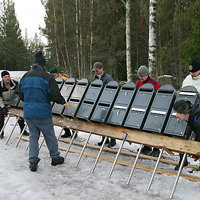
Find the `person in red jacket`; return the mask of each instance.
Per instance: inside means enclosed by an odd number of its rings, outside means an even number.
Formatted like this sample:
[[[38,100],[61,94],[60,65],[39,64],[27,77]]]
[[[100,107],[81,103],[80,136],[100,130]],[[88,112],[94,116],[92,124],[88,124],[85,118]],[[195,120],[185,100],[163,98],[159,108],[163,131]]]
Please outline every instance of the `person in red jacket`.
[[[144,65],[143,65],[141,66],[140,66],[137,72],[137,74],[140,80],[139,79],[136,83],[136,86],[139,88],[143,85],[147,83],[148,83],[152,84],[155,88],[157,91],[160,87],[160,85],[158,81],[150,77],[149,69]],[[160,149],[154,148],[153,147],[153,151],[151,147],[145,146],[144,146],[141,152],[141,153],[150,155],[151,156],[156,156],[156,157],[158,156],[160,151],[158,150]]]
[[[155,88],[157,91],[160,87],[160,85],[158,81],[154,79],[149,76],[149,70],[145,65],[141,65],[143,66],[140,66],[137,72],[138,75],[140,80],[136,82],[136,86],[139,88],[143,85],[147,83],[148,83],[152,84]]]

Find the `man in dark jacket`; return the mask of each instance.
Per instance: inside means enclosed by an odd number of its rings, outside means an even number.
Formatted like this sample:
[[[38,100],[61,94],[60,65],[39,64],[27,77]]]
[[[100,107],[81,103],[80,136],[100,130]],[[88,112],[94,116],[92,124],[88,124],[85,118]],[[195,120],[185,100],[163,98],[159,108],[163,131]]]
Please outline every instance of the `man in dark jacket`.
[[[29,128],[30,133],[29,140],[29,163],[30,163],[29,167],[31,171],[37,171],[37,167],[40,160],[38,156],[39,154],[38,141],[40,136],[40,132],[44,133],[43,134],[52,159],[51,165],[55,166],[64,162],[64,158],[59,155],[57,139],[55,135],[53,122],[52,119],[52,114],[51,101],[55,102],[59,104],[65,104],[65,99],[61,95],[59,89],[55,80],[49,73],[45,72],[46,61],[41,52],[36,53],[34,65],[33,63],[31,70],[26,73],[22,78],[20,84],[20,99],[24,102],[23,107],[24,113],[24,117],[26,121]]]
[[[2,80],[0,83],[0,130],[1,130],[4,124],[4,119],[8,112],[6,106],[10,105],[9,104],[9,102],[15,91],[17,89],[18,83],[17,81],[11,79],[10,75],[8,71],[2,71],[1,75],[2,79]],[[19,127],[20,125],[21,133],[24,128],[25,124],[23,119],[19,119],[18,121]],[[1,140],[4,136],[4,130],[0,136]],[[24,131],[23,135],[28,135],[28,132],[26,131]]]
[[[97,79],[103,80],[102,81],[105,86],[108,82],[113,81],[113,77],[112,79],[111,75],[107,74],[104,70],[103,68],[103,64],[101,62],[98,62],[94,63],[92,71],[95,72],[95,76],[93,80],[93,81]],[[106,144],[108,144],[108,147],[114,147],[112,146],[116,145],[116,141],[115,139],[111,139],[111,141],[108,140],[110,139],[107,139]],[[102,137],[101,143],[100,141],[98,144],[100,146],[101,146],[105,137]]]
[[[184,121],[186,121],[188,125],[196,135],[196,136],[195,140],[200,142],[200,105],[198,104],[196,104],[192,105],[190,101],[180,100],[175,103],[173,107],[179,120]],[[180,166],[182,159],[183,158],[181,158],[178,165],[176,166],[175,170],[178,170]],[[184,163],[184,166],[186,166],[188,165],[187,158]]]

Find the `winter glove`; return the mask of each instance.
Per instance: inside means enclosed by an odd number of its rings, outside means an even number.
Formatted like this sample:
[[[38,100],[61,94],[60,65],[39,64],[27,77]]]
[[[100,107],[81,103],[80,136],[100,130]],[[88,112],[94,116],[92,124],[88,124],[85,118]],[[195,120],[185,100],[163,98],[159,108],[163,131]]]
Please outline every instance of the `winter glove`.
[[[68,108],[68,102],[66,102],[65,107],[67,110]]]
[[[3,106],[2,110],[2,114],[3,112],[4,116],[7,116],[8,111],[5,106],[4,108]]]

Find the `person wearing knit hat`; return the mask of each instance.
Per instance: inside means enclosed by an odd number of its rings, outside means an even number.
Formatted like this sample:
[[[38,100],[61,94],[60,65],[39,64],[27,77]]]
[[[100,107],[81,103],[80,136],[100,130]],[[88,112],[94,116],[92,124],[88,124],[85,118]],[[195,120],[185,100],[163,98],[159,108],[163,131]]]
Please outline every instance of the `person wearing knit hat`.
[[[51,160],[51,165],[55,166],[64,163],[64,158],[60,156],[60,152],[58,150],[58,142],[54,131],[54,127],[52,119],[52,109],[51,102],[55,102],[63,105],[66,103],[64,98],[61,94],[57,84],[54,78],[50,74],[45,71],[46,61],[43,56],[41,50],[36,54],[34,63],[31,68],[22,78],[20,82],[20,99],[24,102],[23,107],[23,111],[24,117],[28,126],[30,135],[29,140],[29,167],[32,172],[37,171],[38,164],[40,160],[39,155],[39,148],[38,141],[40,137],[40,132],[42,132],[50,154]]]
[[[195,134],[196,135],[195,140],[196,141],[200,142],[200,107],[198,103],[192,105],[190,101],[180,100],[173,105],[173,108],[176,113],[177,118],[182,121],[186,121],[188,128],[192,129],[192,130]],[[175,168],[175,170],[177,170],[179,169],[183,158],[183,154],[180,154],[180,159],[178,164]],[[188,164],[187,158],[186,156],[183,166],[187,166]],[[200,165],[199,168],[200,170]]]
[[[182,84],[182,88],[186,86],[194,86],[200,94],[200,65],[199,61],[198,61],[194,59],[192,59],[189,64],[189,68],[188,66],[189,72],[190,74],[183,80]]]
[[[38,51],[35,56],[35,59],[34,64],[37,65],[42,66],[40,67],[45,67],[46,65],[46,60],[43,55],[41,51]]]
[[[157,91],[160,87],[160,85],[158,81],[150,77],[149,69],[144,65],[143,65],[141,66],[140,66],[137,72],[137,74],[140,80],[139,79],[136,83],[136,86],[139,88],[143,85],[147,83],[148,83],[152,84],[155,88]],[[141,153],[146,154],[152,156],[156,156],[156,157],[158,156],[160,151],[158,150],[160,149],[154,148],[153,147],[153,151],[151,147],[146,146],[145,145],[142,149]]]
[[[18,82],[15,80],[11,79],[10,74],[8,71],[5,70],[1,72],[2,81],[0,83],[0,130],[1,130],[4,124],[4,120],[8,113],[7,108],[8,105],[9,107],[9,102],[12,97],[17,89],[18,87]],[[21,132],[23,131],[25,125],[23,119],[19,119],[18,122]],[[4,131],[1,132],[0,138],[3,139],[4,137]],[[23,135],[28,135],[28,131],[27,133],[26,129],[23,133]]]

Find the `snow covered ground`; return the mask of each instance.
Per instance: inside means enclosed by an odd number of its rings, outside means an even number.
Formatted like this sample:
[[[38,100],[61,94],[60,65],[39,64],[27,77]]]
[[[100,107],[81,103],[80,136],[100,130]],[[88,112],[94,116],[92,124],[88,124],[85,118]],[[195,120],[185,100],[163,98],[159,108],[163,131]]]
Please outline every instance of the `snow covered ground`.
[[[17,149],[15,146],[17,142],[16,136],[19,135],[19,127],[17,126],[7,146],[5,143],[16,121],[16,117],[12,117],[5,129],[5,138],[0,141],[0,200],[34,200],[38,199],[45,200],[91,200],[147,200],[164,200],[169,198],[175,179],[175,177],[161,174],[156,174],[150,191],[148,193],[146,190],[152,174],[151,172],[136,169],[130,182],[129,187],[126,183],[128,179],[131,168],[117,164],[110,180],[107,178],[112,166],[112,163],[100,160],[93,174],[90,172],[96,159],[83,156],[77,168],[75,166],[79,155],[74,153],[69,153],[64,164],[54,167],[50,165],[51,161],[46,146],[43,146],[40,151],[40,156],[41,160],[37,172],[31,172],[28,167],[28,151],[25,150],[29,142],[21,141]],[[192,182],[180,177],[174,196],[174,200],[200,200],[200,182]],[[155,166],[155,161],[139,159],[138,164],[151,166]],[[138,145],[125,143],[124,150],[137,151]],[[86,140],[88,134],[81,132],[75,140],[81,142]],[[99,136],[92,135],[88,144],[95,144],[100,140]],[[160,163],[159,168],[173,171],[174,166]],[[18,72],[10,71],[11,77],[17,77],[18,80],[25,72]],[[135,158],[120,155],[119,159],[133,163]],[[115,158],[115,154],[103,151],[102,155]],[[86,148],[86,152],[97,154],[99,151]],[[164,152],[165,157],[176,160],[179,156],[170,156]],[[61,129],[60,127],[55,127],[56,135],[58,135]],[[59,142],[59,146],[68,147],[69,144]],[[81,147],[73,145],[72,149],[81,150]],[[191,174],[200,177],[200,172],[195,172]],[[113,148],[118,148],[121,142],[117,140],[117,145]],[[184,173],[188,173],[188,169],[183,168]],[[65,155],[65,151],[61,151],[61,155]],[[192,159],[188,159],[195,164]]]
[[[0,165],[0,199],[5,200],[34,200],[38,199],[47,200],[53,200],[57,199],[62,200],[77,200],[81,199],[94,200],[94,199],[101,200],[107,199],[112,200],[133,200],[131,199],[152,200],[169,199],[170,194],[176,177],[160,174],[156,174],[150,191],[148,193],[146,190],[152,174],[153,173],[137,169],[136,169],[134,173],[129,186],[126,184],[131,168],[117,164],[113,173],[111,179],[107,179],[112,163],[100,160],[93,174],[91,171],[95,159],[83,156],[77,168],[74,168],[79,155],[74,153],[69,153],[64,164],[56,167],[50,165],[51,160],[48,153],[46,146],[43,146],[40,151],[40,156],[41,160],[37,172],[31,172],[28,167],[28,151],[25,150],[28,142],[22,140],[16,149],[17,138],[16,137],[19,133],[19,127],[17,126],[12,137],[8,145],[5,144],[17,118],[12,117],[5,129],[5,138],[0,141],[0,156],[1,160]],[[175,192],[174,199],[179,200],[200,200],[200,183],[186,180],[187,179],[180,178],[177,188]],[[139,145],[125,143],[124,150],[136,151]],[[85,140],[89,134],[80,132],[75,140],[80,142]],[[140,164],[154,166],[155,162],[150,160],[140,159],[138,163]],[[101,139],[93,134],[89,142],[91,144],[95,144]],[[174,166],[161,163],[158,168],[160,168],[173,170]],[[136,158],[120,155],[119,159],[131,162]],[[107,152],[103,152],[103,156],[113,157],[117,154]],[[86,152],[98,154],[98,151],[86,148]],[[60,127],[55,127],[56,134],[58,135],[61,129]],[[63,147],[68,147],[68,144],[59,142],[59,145]],[[75,145],[71,148],[80,150],[82,148]],[[200,177],[200,172],[195,172],[192,174]],[[121,141],[117,141],[117,145],[115,148],[119,147]],[[65,155],[65,151],[61,151],[61,155]],[[164,152],[164,156],[168,157],[168,154]],[[179,158],[175,156],[170,158],[175,159]],[[188,168],[183,171],[187,172]],[[191,158],[189,162],[193,162]]]

